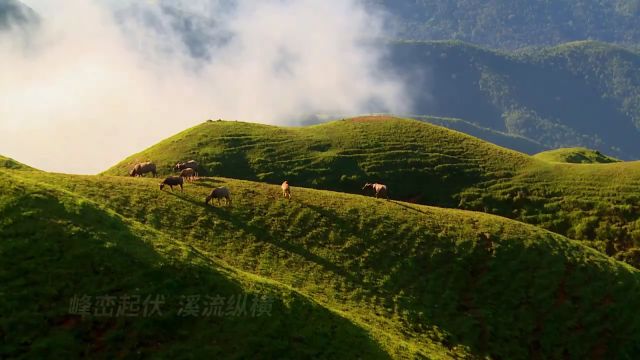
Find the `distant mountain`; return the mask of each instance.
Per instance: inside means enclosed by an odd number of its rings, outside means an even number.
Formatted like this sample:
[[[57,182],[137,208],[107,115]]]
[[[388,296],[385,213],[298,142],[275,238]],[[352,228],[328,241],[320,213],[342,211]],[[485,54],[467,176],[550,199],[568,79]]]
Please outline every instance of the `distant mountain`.
[[[432,117],[455,118],[463,121],[439,123],[505,146],[532,154],[549,149],[568,147],[587,147],[625,160],[640,159],[640,71],[640,53],[623,47],[594,41],[572,42],[553,47],[531,48],[514,51],[490,50],[458,41],[437,41],[431,42],[394,41],[379,46],[388,48],[388,61],[381,66],[380,72],[393,72],[406,79],[414,105],[412,113]],[[234,0],[228,0],[214,13],[195,13],[179,9],[166,0],[155,7],[143,4],[130,4],[117,11],[117,16],[124,24],[129,19],[136,18],[157,31],[179,37],[193,58],[207,58],[215,55],[215,49],[225,43],[233,35],[223,33],[221,23],[223,17],[234,12]],[[417,7],[429,8],[426,1],[393,3],[379,0],[377,4],[385,6],[396,16],[421,16],[419,11],[409,11]],[[489,32],[493,23],[488,22],[484,24]],[[478,31],[461,31],[471,36]],[[620,7],[615,14],[619,13],[628,8]],[[527,13],[529,7],[524,6],[521,12]],[[504,138],[505,133],[517,138]],[[632,11],[623,16],[634,16]],[[444,5],[437,8],[444,11]]]
[[[386,27],[390,38],[425,41],[455,39],[493,48],[510,49],[532,46],[546,46],[581,40],[593,40],[640,46],[640,0],[515,0],[511,1],[497,0],[364,0],[365,5],[373,11],[382,10],[386,15]],[[175,21],[172,25],[189,31],[200,28],[199,24],[220,16],[226,16],[237,6],[237,0],[218,0],[209,5],[213,10],[209,13],[190,13],[188,23],[180,19],[182,11],[177,8],[188,8],[193,6],[182,6],[187,1],[160,0],[155,2],[164,12],[174,15]],[[145,1],[119,0],[127,7],[131,6],[139,9],[151,7]],[[198,44],[198,39],[188,39],[190,45]]]
[[[626,160],[640,158],[640,52],[623,47],[594,41],[573,42],[551,47],[536,47],[513,51],[491,50],[458,41],[436,41],[430,42],[395,41],[379,46],[387,46],[389,60],[380,68],[380,72],[393,72],[406,79],[414,105],[412,114],[429,115],[421,119],[454,118],[458,120],[434,122],[514,149],[532,154],[549,149],[568,147],[586,147]],[[211,13],[197,13],[177,7],[171,1],[161,1],[152,6],[146,3],[127,2],[115,11],[115,16],[124,26],[132,19],[170,37],[178,37],[184,44],[184,50],[196,59],[214,56],[216,47],[222,46],[233,35],[223,32],[222,19],[234,12],[235,0],[225,0]],[[497,5],[494,1],[471,10],[471,2],[456,2],[456,9],[447,17],[449,5],[426,1],[402,1],[372,0],[368,3],[387,8],[395,19],[410,18],[419,21],[427,9],[438,18],[430,23],[429,29],[436,29],[438,22],[453,21],[463,13],[470,18],[493,7],[498,16],[509,9],[518,18],[528,13],[537,14],[541,5],[536,2],[517,8],[511,5]],[[39,15],[17,0],[0,0],[0,28],[36,22]],[[583,7],[585,18],[597,13],[628,18],[637,18],[638,11],[631,2],[616,1],[615,11],[609,9],[612,5],[602,2],[590,7]],[[487,21],[470,30],[461,25],[457,33],[442,36],[463,38],[472,41],[484,31],[491,33],[495,22]],[[577,9],[579,5],[563,1],[556,10]],[[635,35],[626,35],[619,42],[632,43]],[[530,31],[531,44],[540,44],[535,39],[539,32]],[[614,35],[594,37],[617,42]],[[496,41],[509,34],[494,31]],[[621,20],[615,28],[620,30],[625,23]],[[635,34],[637,27],[629,26],[629,32]],[[538,35],[554,43],[553,37]],[[598,22],[588,22],[596,30]],[[605,16],[601,22],[607,23],[609,18]],[[517,30],[507,32],[515,36]]]
[[[512,52],[492,51],[460,42],[448,41],[444,42],[397,42],[390,45],[388,69],[406,77],[415,104],[414,113],[442,117],[459,118],[485,128],[529,139],[547,149],[579,146],[591,148],[622,159],[640,159],[640,54],[622,47],[596,42],[576,42],[548,48],[531,49]]]
[[[366,0],[369,5],[381,7],[389,14],[389,24],[400,38],[420,40],[436,40],[457,39],[496,48],[518,48],[527,46],[556,45],[561,43],[579,40],[595,40],[635,45],[640,44],[640,0],[515,0],[511,1],[497,0]]]

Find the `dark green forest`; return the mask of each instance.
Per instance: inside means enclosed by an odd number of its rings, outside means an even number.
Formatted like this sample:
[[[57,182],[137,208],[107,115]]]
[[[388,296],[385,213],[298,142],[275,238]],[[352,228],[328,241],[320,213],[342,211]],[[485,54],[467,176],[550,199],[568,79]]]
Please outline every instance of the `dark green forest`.
[[[640,0],[511,0],[492,0],[488,1],[470,0],[366,0],[370,5],[384,9],[388,16],[388,26],[394,30],[399,38],[418,40],[434,40],[457,39],[496,48],[511,49],[532,46],[552,45],[579,40],[595,40],[625,44],[637,45],[640,39],[640,27],[637,26],[640,13]]]
[[[640,121],[640,53],[622,47],[594,41],[575,42],[552,47],[514,51],[495,51],[456,41],[428,42],[403,42],[390,43],[388,66],[406,78],[416,114],[426,114],[442,117],[458,118],[482,127],[525,138],[547,149],[580,146],[592,148],[622,159],[636,159],[640,157],[640,144],[637,140]],[[524,145],[513,146],[502,144],[529,153],[536,146]],[[473,135],[493,141],[479,132]]]

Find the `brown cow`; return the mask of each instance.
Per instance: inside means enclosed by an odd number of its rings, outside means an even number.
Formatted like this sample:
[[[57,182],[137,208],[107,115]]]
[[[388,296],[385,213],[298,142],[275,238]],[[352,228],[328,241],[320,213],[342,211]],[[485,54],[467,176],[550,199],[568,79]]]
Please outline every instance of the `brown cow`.
[[[290,187],[288,183],[288,181],[284,181],[281,186],[283,194],[283,197],[290,200],[291,198],[291,192]]]
[[[179,176],[188,180],[189,181],[191,181],[195,179],[196,173],[194,169],[190,168],[184,168],[186,169],[182,170]]]
[[[388,190],[386,185],[378,183],[366,183],[362,189],[362,190],[371,189],[374,191],[376,199],[377,198],[384,198],[389,199],[388,194]]]
[[[173,192],[173,186],[180,186],[182,192],[183,190],[183,184],[184,182],[182,177],[178,176],[171,176],[169,177],[168,177],[160,183],[160,190],[164,190],[163,189],[165,185],[171,186],[170,187]]]
[[[217,199],[218,204],[220,204],[220,199],[225,199],[225,203],[227,206],[231,205],[231,200],[230,191],[225,187],[217,187],[212,190],[210,194],[206,197],[205,204],[206,202],[207,206],[212,199]]]
[[[180,163],[180,162],[176,164],[175,168],[179,171],[189,168],[193,169],[197,178],[198,174],[198,169],[199,165],[197,161],[193,160],[190,160],[185,163]]]
[[[149,162],[143,162],[145,163],[140,163],[136,164],[130,172],[129,175],[133,177],[139,176],[143,176],[146,173],[151,172],[155,178],[157,176],[156,167],[155,163]]]

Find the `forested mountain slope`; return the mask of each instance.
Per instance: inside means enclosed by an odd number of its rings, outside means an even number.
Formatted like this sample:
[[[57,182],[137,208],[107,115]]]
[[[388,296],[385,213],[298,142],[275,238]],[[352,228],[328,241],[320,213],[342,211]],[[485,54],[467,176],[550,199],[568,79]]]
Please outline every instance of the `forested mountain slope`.
[[[577,42],[550,48],[532,49],[515,52],[502,52],[492,51],[459,42],[404,42],[391,44],[388,66],[406,77],[414,104],[414,113],[457,118],[494,130],[521,136],[541,145],[546,149],[581,146],[591,148],[622,159],[640,159],[639,125],[640,118],[640,53],[598,42]]]
[[[515,0],[511,1],[497,0],[366,0],[369,4],[384,9],[390,17],[389,27],[394,29],[398,37],[406,39],[423,40],[441,40],[456,39],[471,42],[489,47],[510,49],[531,46],[555,45],[566,42],[589,39],[602,41],[636,45],[640,44],[640,30],[637,25],[640,20],[640,2],[636,0],[557,0],[553,1],[539,0]]]

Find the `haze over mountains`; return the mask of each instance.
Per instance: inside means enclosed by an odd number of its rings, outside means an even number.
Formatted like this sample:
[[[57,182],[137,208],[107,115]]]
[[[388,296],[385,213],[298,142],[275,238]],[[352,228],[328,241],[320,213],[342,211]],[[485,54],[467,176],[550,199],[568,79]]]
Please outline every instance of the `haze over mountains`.
[[[307,114],[328,113],[360,113],[372,111],[403,113],[411,109],[403,83],[397,76],[379,68],[384,50],[365,40],[381,35],[376,16],[369,13],[356,1],[241,2],[222,17],[200,22],[194,14],[209,14],[198,7],[216,6],[217,2],[201,1],[170,2],[181,6],[166,10],[165,2],[119,2],[77,1],[65,2],[63,10],[46,1],[33,0],[28,2],[43,18],[43,26],[27,47],[17,44],[13,32],[0,32],[0,47],[5,65],[0,70],[1,115],[0,131],[10,135],[0,150],[9,155],[48,170],[89,173],[96,172],[132,152],[208,118],[245,119],[258,122],[294,124]],[[188,47],[192,39],[206,38],[210,35],[221,40],[201,45],[216,56],[196,56],[205,50]],[[220,27],[204,28],[195,25],[215,23]],[[96,143],[113,150],[108,152],[95,148]],[[21,145],[24,138],[31,138],[29,148]]]
[[[108,33],[111,40],[119,37],[117,31],[124,31],[127,38],[86,45],[75,56],[76,67],[107,74],[108,86],[87,77],[78,78],[79,97],[60,99],[46,94],[13,100],[2,117],[39,124],[58,123],[56,131],[73,131],[80,126],[97,134],[87,144],[95,143],[99,133],[102,143],[126,143],[119,154],[90,167],[92,173],[134,151],[207,118],[225,118],[293,125],[370,112],[389,112],[418,116],[530,154],[560,147],[587,147],[624,160],[640,159],[640,55],[636,50],[638,1],[529,2],[525,4],[464,1],[369,1],[317,6],[317,2],[287,3],[267,3],[258,9],[243,1],[162,1],[158,2],[109,1],[100,11],[108,9],[108,32],[103,25],[98,33]],[[73,152],[64,144],[58,144],[55,156],[18,156],[28,152],[17,144],[5,144],[4,152],[41,167]],[[114,64],[86,65],[97,57],[80,55],[102,52],[120,60]],[[6,88],[26,89],[24,76]],[[45,0],[27,2],[48,12]],[[2,0],[5,8],[16,8],[17,0]],[[530,46],[528,50],[490,50],[481,46],[508,49]],[[444,122],[423,116],[433,116],[459,119]],[[626,47],[595,41],[564,42],[588,39],[613,42]],[[47,137],[36,130],[31,136],[41,141]],[[72,70],[63,72],[56,79],[71,78]],[[68,86],[44,75],[42,81]],[[434,39],[459,39],[476,43],[451,42]],[[69,120],[73,108],[83,116]],[[325,20],[314,24],[316,12]],[[24,74],[33,71],[20,62]],[[136,90],[122,93],[123,87]],[[14,132],[16,138],[27,134]]]

